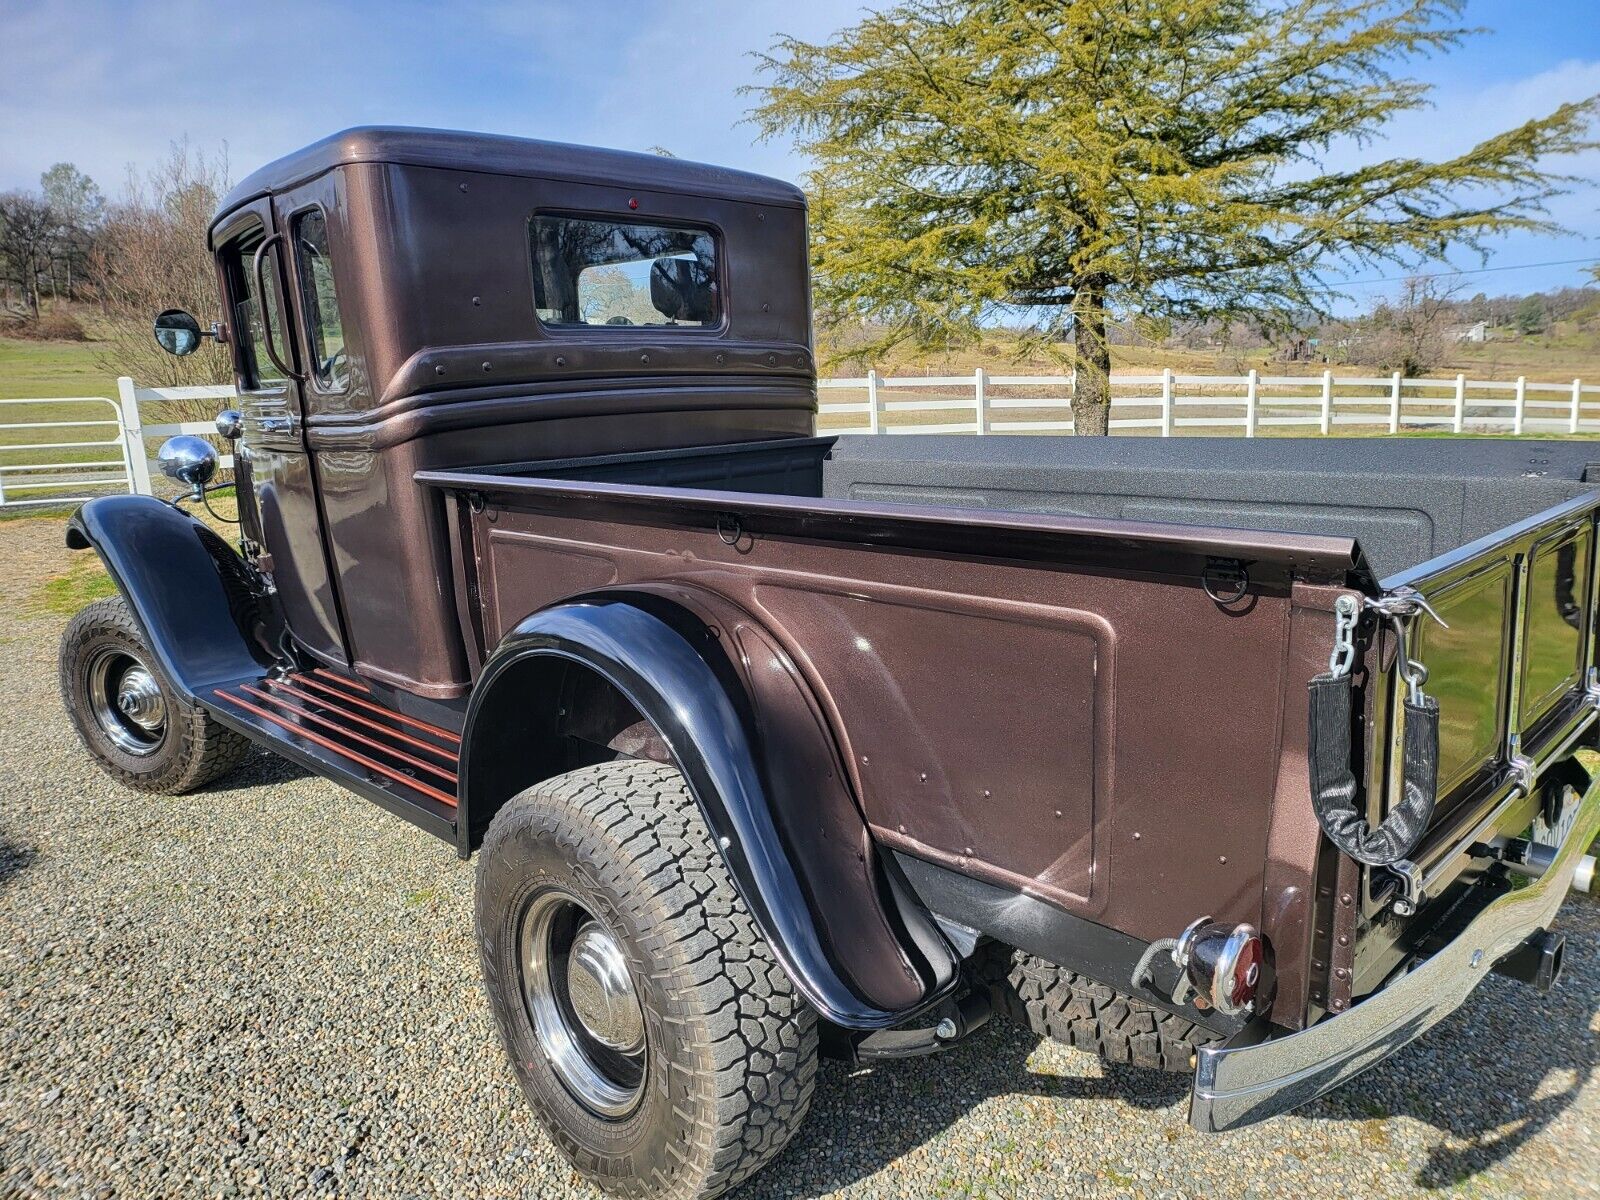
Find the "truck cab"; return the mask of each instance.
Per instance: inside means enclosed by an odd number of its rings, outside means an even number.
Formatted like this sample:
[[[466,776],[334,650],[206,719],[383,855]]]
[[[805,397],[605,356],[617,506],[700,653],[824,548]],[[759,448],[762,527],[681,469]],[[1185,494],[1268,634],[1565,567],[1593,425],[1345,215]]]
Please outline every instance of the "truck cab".
[[[319,772],[476,858],[475,920],[487,998],[518,1081],[557,1145],[586,1177],[631,1197],[716,1197],[780,1151],[806,1114],[822,1052],[857,1062],[935,1053],[972,1035],[996,1012],[1119,1062],[1193,1074],[1189,1120],[1209,1133],[1265,1120],[1337,1087],[1453,1012],[1491,969],[1547,990],[1560,976],[1562,897],[1592,884],[1600,797],[1590,766],[1600,726],[1600,491],[1585,443],[1516,440],[850,437],[817,432],[804,197],[787,183],[670,158],[425,129],[353,129],[263,167],[225,198],[209,232],[240,401],[217,425],[234,451],[240,526],[236,547],[184,508],[214,489],[215,447],[175,438],[161,458],[186,495],[92,500],[69,522],[68,545],[99,552],[120,592],[80,613],[62,638],[62,692],[88,753],[128,786],[174,795],[225,777],[253,744]],[[178,354],[207,334],[190,313],[164,312],[155,333]]]
[[[791,185],[667,158],[472,135],[374,128],[339,134],[254,173],[224,199],[211,231],[244,424],[237,464],[248,541],[270,549],[268,564],[298,646],[318,660],[429,700],[459,701],[471,683],[451,598],[438,584],[451,567],[439,498],[413,482],[418,470],[810,435],[815,404],[803,198]]]

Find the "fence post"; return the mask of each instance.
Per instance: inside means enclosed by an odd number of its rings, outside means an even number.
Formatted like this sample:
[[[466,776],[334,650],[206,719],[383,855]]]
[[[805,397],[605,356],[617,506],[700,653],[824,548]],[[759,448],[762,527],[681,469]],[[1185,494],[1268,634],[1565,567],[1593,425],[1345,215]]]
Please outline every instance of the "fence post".
[[[1331,434],[1332,416],[1332,399],[1333,377],[1331,370],[1324,369],[1322,380],[1320,420],[1320,431],[1323,436]]]
[[[1514,435],[1520,435],[1524,432],[1526,397],[1526,376],[1519,376],[1516,381],[1515,402],[1513,429]]]
[[[1455,403],[1453,418],[1453,432],[1461,434],[1464,430],[1466,384],[1466,375],[1459,372],[1456,378]]]
[[[1174,374],[1171,368],[1164,368],[1162,378],[1161,413],[1161,436],[1168,437],[1173,436],[1174,424]]]
[[[1256,437],[1258,421],[1258,392],[1259,378],[1258,371],[1253,368],[1249,371],[1247,378],[1246,407],[1246,437],[1251,438]]]
[[[869,433],[876,434],[880,432],[880,405],[878,385],[879,381],[875,368],[870,368],[867,374],[867,387],[869,406],[868,418],[869,422]]]
[[[975,369],[974,379],[977,427],[976,432],[981,435],[990,432],[989,425],[989,413],[986,392],[986,372],[981,366]]]
[[[1576,434],[1580,428],[1580,410],[1582,390],[1581,379],[1575,377],[1572,382],[1569,432]]]
[[[144,447],[144,438],[135,385],[130,377],[122,376],[117,379],[119,401],[122,417],[124,443],[130,472],[130,487],[135,494],[152,495],[153,490],[149,473],[148,459]]]
[[[1391,386],[1389,432],[1393,434],[1399,433],[1401,412],[1402,392],[1402,374],[1397,371],[1392,374]]]

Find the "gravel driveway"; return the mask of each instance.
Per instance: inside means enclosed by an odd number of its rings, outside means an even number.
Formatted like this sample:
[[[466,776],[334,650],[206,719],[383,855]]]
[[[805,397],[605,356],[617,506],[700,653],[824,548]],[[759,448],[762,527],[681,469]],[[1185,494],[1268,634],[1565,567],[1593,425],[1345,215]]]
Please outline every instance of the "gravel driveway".
[[[42,580],[67,568],[59,520],[0,521],[0,1120],[0,1196],[589,1196],[526,1114],[481,1003],[470,924],[471,871],[448,848],[336,787],[259,754],[225,787],[178,799],[150,798],[115,787],[79,751],[55,693],[55,641],[64,618],[39,611]],[[1300,1113],[1232,1136],[1204,1138],[1184,1125],[1184,1081],[1113,1068],[997,1024],[945,1056],[856,1071],[825,1064],[810,1121],[789,1150],[740,1197],[1370,1196],[1375,1195],[1600,1196],[1600,904],[1576,899],[1562,914],[1569,937],[1566,981],[1550,1001],[1494,976],[1462,1011],[1384,1068]]]

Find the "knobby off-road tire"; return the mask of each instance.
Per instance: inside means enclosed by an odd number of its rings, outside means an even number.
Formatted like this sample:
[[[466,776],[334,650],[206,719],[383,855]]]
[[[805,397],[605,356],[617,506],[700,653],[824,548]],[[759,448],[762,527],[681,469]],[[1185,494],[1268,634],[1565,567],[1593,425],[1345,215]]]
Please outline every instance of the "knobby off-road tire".
[[[1129,997],[1108,986],[1021,951],[998,946],[989,969],[997,1006],[1036,1034],[1099,1055],[1108,1062],[1179,1073],[1189,1072],[1195,1049],[1218,1039],[1217,1035],[1189,1021]]]
[[[119,596],[96,601],[75,615],[62,636],[59,663],[59,683],[63,701],[84,745],[108,774],[135,789],[177,796],[200,787],[234,770],[248,755],[250,740],[217,722],[203,708],[181,697],[163,677],[125,601]],[[118,686],[137,668],[145,685],[140,716],[149,721],[153,712],[160,714],[159,729],[147,729],[115,707]]]
[[[477,867],[475,914],[484,979],[495,1019],[522,1089],[556,1144],[578,1171],[613,1194],[659,1200],[715,1197],[741,1182],[780,1151],[801,1124],[810,1104],[817,1064],[816,1015],[795,991],[739,898],[681,775],[671,767],[637,759],[584,768],[534,786],[499,811],[487,832]],[[540,968],[529,964],[530,924],[554,902],[576,908],[575,923],[597,922],[625,962],[643,1020],[642,1077],[630,1110],[607,1116],[596,1112],[570,1083],[570,1059],[562,1059],[537,1016]]]

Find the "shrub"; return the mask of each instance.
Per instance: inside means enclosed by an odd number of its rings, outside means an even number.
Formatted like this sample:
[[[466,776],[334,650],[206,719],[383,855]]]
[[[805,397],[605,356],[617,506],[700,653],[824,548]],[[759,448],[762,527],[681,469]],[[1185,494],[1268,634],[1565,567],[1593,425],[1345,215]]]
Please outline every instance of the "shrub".
[[[68,313],[47,312],[36,318],[28,314],[7,313],[0,317],[0,335],[32,340],[81,342],[88,340],[87,333],[81,323]]]

